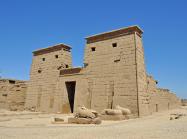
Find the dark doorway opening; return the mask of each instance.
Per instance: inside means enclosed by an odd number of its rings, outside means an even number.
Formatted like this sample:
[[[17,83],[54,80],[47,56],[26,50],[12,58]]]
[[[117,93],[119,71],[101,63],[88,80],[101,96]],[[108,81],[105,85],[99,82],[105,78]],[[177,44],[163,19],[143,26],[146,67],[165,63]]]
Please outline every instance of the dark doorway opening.
[[[75,90],[76,82],[74,81],[70,81],[72,82],[65,82],[68,95],[68,98],[70,106],[71,111],[73,114],[74,106],[74,102]]]
[[[158,112],[158,104],[156,104],[156,112]]]

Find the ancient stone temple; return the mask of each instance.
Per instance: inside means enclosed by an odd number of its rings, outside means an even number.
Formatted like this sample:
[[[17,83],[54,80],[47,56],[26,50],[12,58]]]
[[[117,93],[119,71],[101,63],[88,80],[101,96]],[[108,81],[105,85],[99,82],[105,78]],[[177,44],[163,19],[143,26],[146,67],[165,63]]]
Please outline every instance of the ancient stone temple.
[[[27,96],[26,101],[26,108],[32,106],[38,110],[47,111],[52,112],[54,108],[56,94],[55,89],[56,91],[56,86],[59,80],[59,71],[65,68],[71,68],[72,66],[71,54],[70,50],[72,49],[68,46],[63,44],[59,44],[51,47],[38,50],[33,52],[33,62],[31,68],[29,85],[28,86]],[[60,97],[62,96],[58,96],[56,97]]]
[[[84,67],[72,67],[71,48],[70,46],[64,44],[60,44],[50,47],[38,50],[33,52],[33,60],[30,75],[30,79],[26,96],[26,101],[25,108],[33,108],[38,111],[70,113],[76,111],[78,106],[83,106],[100,111],[106,108],[112,108],[116,105],[119,105],[123,107],[129,108],[135,117],[148,115],[154,112],[176,108],[180,103],[179,99],[172,93],[165,89],[158,89],[156,86],[157,81],[154,80],[153,77],[147,75],[145,67],[142,39],[143,31],[137,26],[130,26],[132,27],[123,28],[91,36],[86,38],[86,43],[84,59]]]

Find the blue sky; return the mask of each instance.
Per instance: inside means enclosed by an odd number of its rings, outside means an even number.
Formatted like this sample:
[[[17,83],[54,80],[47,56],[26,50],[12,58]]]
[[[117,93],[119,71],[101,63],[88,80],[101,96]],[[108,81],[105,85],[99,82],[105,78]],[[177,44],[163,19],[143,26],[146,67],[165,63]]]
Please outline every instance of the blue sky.
[[[28,80],[29,78],[30,67],[32,60],[32,51],[44,47],[59,43],[65,43],[72,46],[73,62],[74,67],[82,65],[85,42],[84,38],[87,36],[132,25],[139,25],[144,30],[143,39],[145,54],[146,68],[148,73],[153,75],[155,79],[159,81],[159,86],[162,87],[168,88],[175,92],[178,96],[187,98],[187,33],[187,1],[183,0],[127,0],[79,0],[0,0],[0,73],[3,78],[11,78]]]

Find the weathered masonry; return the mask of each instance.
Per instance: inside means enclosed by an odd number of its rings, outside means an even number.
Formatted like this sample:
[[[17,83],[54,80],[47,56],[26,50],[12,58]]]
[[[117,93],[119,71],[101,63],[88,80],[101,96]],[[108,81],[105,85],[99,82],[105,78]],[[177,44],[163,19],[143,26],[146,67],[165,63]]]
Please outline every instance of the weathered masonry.
[[[72,68],[71,47],[64,44],[57,45],[43,49],[38,50],[33,52],[33,61],[31,69],[30,78],[26,99],[26,103],[25,108],[33,108],[38,111],[70,113],[76,111],[77,107],[83,105],[88,108],[94,109],[100,111],[106,108],[113,108],[116,104],[130,109],[135,117],[140,116],[148,115],[154,112],[176,108],[180,103],[179,99],[172,93],[167,90],[156,88],[156,82],[152,77],[147,75],[145,67],[143,46],[142,41],[142,37],[143,31],[137,26],[132,26],[130,27],[124,28],[92,36],[86,38],[86,43],[84,59],[84,67],[80,67]]]
[[[25,98],[27,87],[27,82],[25,81],[16,80],[8,79],[0,79],[0,109],[16,110],[20,110],[20,111],[24,110]]]
[[[55,90],[56,90],[56,86],[59,79],[59,71],[62,69],[67,68],[71,68],[72,66],[71,54],[70,50],[72,49],[68,46],[63,44],[59,44],[52,47],[41,49],[33,52],[33,60],[31,68],[30,77],[26,99],[26,103],[25,107],[28,108],[37,108],[35,109],[39,111],[39,110],[44,111],[53,112],[55,101],[55,97],[60,97],[62,96],[57,96]]]
[[[187,99],[182,99],[181,102],[182,106],[187,106]]]

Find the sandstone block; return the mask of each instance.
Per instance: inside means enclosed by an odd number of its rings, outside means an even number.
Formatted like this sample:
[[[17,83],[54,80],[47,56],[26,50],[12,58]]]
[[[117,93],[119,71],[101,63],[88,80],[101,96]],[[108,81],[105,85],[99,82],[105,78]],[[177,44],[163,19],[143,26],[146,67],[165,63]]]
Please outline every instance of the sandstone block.
[[[104,114],[107,115],[122,115],[122,111],[121,110],[113,109],[104,109],[102,113],[104,116]]]
[[[100,118],[91,119],[87,118],[78,118],[70,117],[72,118],[68,118],[68,123],[71,124],[101,124],[101,122],[102,122]]]
[[[118,105],[117,106],[116,104],[115,109],[120,110],[121,110],[123,115],[127,115],[131,114],[131,111],[129,109],[121,107]]]

